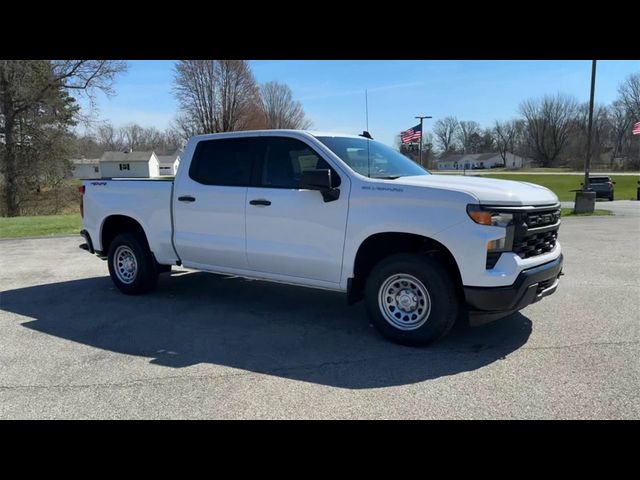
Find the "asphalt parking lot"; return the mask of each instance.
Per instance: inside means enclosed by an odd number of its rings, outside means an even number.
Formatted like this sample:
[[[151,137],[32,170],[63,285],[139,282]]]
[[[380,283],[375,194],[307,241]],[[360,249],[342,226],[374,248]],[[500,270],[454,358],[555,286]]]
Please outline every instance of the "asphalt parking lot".
[[[401,347],[385,341],[369,326],[362,304],[349,308],[341,294],[178,270],[162,277],[156,293],[130,298],[119,293],[108,278],[106,263],[77,248],[81,237],[0,241],[0,418],[492,418],[617,418],[640,418],[640,202],[614,217],[565,218],[560,233],[566,261],[558,293],[508,318],[482,327],[456,329],[448,338],[428,348]]]

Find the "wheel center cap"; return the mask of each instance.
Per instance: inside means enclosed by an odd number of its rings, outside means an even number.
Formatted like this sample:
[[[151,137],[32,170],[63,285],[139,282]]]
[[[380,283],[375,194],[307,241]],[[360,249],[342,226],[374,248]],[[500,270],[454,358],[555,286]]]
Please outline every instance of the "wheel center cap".
[[[134,267],[133,259],[129,257],[126,257],[123,262],[123,265],[126,271],[131,271],[135,268]]]
[[[403,311],[409,312],[415,309],[417,304],[417,299],[415,295],[412,291],[407,290],[403,290],[397,295],[396,300],[399,306]]]

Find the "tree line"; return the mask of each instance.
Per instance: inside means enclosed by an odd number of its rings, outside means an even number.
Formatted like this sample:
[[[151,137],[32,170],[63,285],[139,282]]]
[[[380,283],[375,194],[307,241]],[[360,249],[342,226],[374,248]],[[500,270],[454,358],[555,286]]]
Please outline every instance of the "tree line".
[[[99,122],[90,115],[94,111],[96,95],[101,92],[109,96],[114,94],[113,85],[116,78],[127,70],[126,62],[105,60],[25,61],[4,59],[0,63],[0,193],[2,197],[0,215],[18,216],[24,204],[44,190],[61,189],[70,174],[72,157],[98,158],[106,151],[153,150],[162,155],[179,150],[192,135],[239,130],[279,128],[304,129],[312,126],[300,103],[294,99],[292,91],[286,84],[274,81],[260,85],[256,80],[247,61],[239,60],[181,60],[175,64],[173,92],[179,104],[179,110],[173,123],[163,131],[152,127],[146,128],[135,123],[117,127],[108,122]],[[81,111],[77,101],[80,97],[88,100],[89,112]],[[86,126],[82,134],[75,132],[78,125]]]
[[[519,117],[506,121],[497,121],[490,127],[482,129],[476,121],[460,121],[452,115],[436,121],[431,132],[424,132],[423,159],[433,161],[451,154],[499,153],[505,161],[507,152],[532,159],[542,167],[567,166],[573,168],[582,168],[587,148],[588,115],[589,103],[580,103],[572,96],[557,94],[524,101],[519,107]],[[610,105],[594,105],[592,135],[592,159],[594,163],[604,163],[605,158],[613,168],[614,159],[621,159],[623,165],[631,169],[640,169],[640,142],[633,138],[632,125],[640,120],[640,73],[630,74],[619,86],[617,99]],[[414,158],[416,152],[403,146]]]

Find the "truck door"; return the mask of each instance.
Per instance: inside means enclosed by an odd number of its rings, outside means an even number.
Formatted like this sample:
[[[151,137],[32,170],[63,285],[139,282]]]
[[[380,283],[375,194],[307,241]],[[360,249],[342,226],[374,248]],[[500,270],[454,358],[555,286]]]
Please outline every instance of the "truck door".
[[[258,157],[256,150],[256,137],[237,137],[202,141],[197,144],[188,172],[179,172],[175,185],[174,200],[174,240],[177,251],[185,266],[205,269],[215,267],[222,267],[246,269],[247,265],[245,250],[245,213],[247,202],[247,188],[250,183],[252,167]]]
[[[248,188],[246,206],[247,256],[249,268],[255,271],[339,283],[341,274],[344,241],[348,209],[349,183],[347,178],[341,178],[325,159],[304,141],[288,137],[263,136],[264,154],[254,174],[253,186]],[[300,177],[304,169],[331,169],[334,186],[339,182],[340,196],[336,201],[324,202],[321,192],[299,189]]]

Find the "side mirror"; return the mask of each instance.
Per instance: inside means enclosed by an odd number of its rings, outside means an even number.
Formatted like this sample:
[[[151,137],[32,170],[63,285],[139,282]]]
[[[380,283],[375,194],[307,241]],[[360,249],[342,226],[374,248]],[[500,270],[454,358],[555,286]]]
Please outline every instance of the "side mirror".
[[[309,170],[303,171],[300,181],[300,188],[304,189],[324,191],[332,189],[331,173],[329,169],[320,169],[316,170]]]
[[[339,199],[340,190],[336,188],[333,188],[332,184],[331,171],[328,169],[318,169],[316,170],[309,170],[303,171],[300,181],[300,188],[303,189],[315,190],[320,191],[325,202],[333,201]]]

